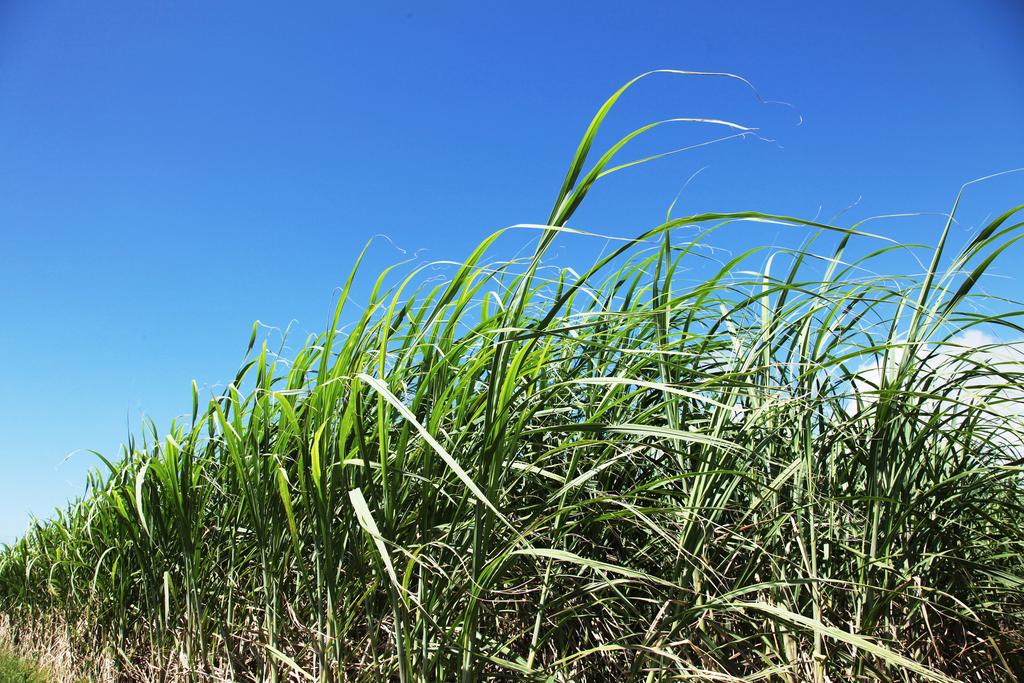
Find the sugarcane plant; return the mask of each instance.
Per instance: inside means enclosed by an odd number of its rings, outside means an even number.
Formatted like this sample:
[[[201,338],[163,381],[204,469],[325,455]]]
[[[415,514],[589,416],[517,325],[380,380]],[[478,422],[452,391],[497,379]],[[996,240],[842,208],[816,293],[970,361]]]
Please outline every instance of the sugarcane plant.
[[[625,85],[602,106],[585,131],[546,221],[497,230],[438,279],[435,264],[397,264],[378,275],[356,307],[361,255],[343,285],[327,327],[292,350],[269,342],[254,324],[241,369],[225,389],[206,397],[193,382],[191,410],[162,433],[151,422],[89,476],[88,491],[0,553],[0,610],[14,639],[61,632],[85,671],[105,658],[124,680],[353,681],[675,681],[1017,680],[1024,668],[1023,517],[1024,399],[1018,306],[985,294],[979,284],[996,259],[1022,238],[1022,206],[1012,207],[957,245],[953,206],[932,248],[901,244],[861,224],[847,225],[753,212],[673,216],[633,237],[614,240],[587,268],[558,267],[549,248],[560,240],[602,240],[570,223],[600,179],[664,155],[621,161],[631,141],[668,122],[646,124],[597,153],[594,142],[620,96],[653,73],[736,79],[730,75],[652,71]],[[721,258],[704,248],[725,232],[769,225],[797,236],[800,248],[755,248]],[[752,128],[725,121],[681,117],[670,122],[714,127],[727,138],[753,135]],[[530,240],[534,250],[526,258],[498,258],[502,244]]]

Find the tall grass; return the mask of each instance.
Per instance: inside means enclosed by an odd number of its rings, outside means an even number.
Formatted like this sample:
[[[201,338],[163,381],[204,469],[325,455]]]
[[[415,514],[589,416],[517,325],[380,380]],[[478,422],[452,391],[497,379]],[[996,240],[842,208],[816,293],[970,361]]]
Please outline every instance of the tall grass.
[[[440,282],[427,267],[383,272],[362,307],[349,306],[360,263],[347,280],[328,328],[285,360],[252,332],[244,365],[228,388],[206,400],[193,384],[191,412],[162,435],[152,425],[90,477],[88,495],[34,528],[0,556],[0,611],[21,628],[61,629],[86,663],[103,654],[133,678],[453,681],[1016,680],[1023,668],[1022,365],[1014,347],[960,344],[976,326],[1012,339],[1022,333],[1014,306],[981,300],[975,286],[998,255],[1022,236],[1021,206],[1000,215],[958,250],[951,245],[952,217],[919,269],[916,251],[854,227],[748,212],[673,217],[632,239],[619,240],[586,271],[552,269],[543,257],[598,179],[625,166],[615,156],[642,128],[600,155],[591,150],[598,130],[627,84],[602,107],[584,135],[546,223],[493,233]],[[806,233],[803,249],[744,252],[717,265],[701,247],[719,231],[768,225]],[[529,259],[497,261],[494,242],[525,234],[540,238]],[[910,265],[897,276],[873,272],[897,258]],[[710,276],[691,284],[685,271],[697,263]]]

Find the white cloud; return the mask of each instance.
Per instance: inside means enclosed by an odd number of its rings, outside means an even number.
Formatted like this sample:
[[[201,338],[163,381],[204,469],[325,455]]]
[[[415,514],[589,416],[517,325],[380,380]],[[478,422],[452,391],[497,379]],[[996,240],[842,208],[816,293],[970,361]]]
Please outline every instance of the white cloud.
[[[939,345],[917,347],[917,354],[920,364],[908,389],[934,395],[925,402],[925,410],[944,410],[964,413],[959,417],[954,417],[949,425],[954,426],[966,416],[968,406],[981,411],[979,426],[984,428],[990,438],[1002,442],[1013,451],[1020,452],[1024,444],[1024,341],[1004,342],[979,329],[971,329]],[[853,395],[846,406],[851,416],[869,410],[877,399],[879,386],[883,376],[893,379],[909,347],[893,348],[884,369],[880,357],[859,367],[852,381]]]

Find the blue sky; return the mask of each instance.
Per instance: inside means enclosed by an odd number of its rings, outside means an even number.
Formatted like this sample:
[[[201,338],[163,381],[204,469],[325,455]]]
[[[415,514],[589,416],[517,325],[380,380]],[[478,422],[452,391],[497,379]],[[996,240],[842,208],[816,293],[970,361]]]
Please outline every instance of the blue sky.
[[[436,259],[457,259],[494,228],[544,219],[583,126],[603,99],[632,75],[654,68],[729,71],[747,76],[767,99],[786,100],[796,109],[762,104],[734,82],[658,77],[644,83],[624,101],[610,125],[618,131],[664,116],[714,116],[756,126],[777,144],[749,140],[713,146],[608,181],[576,220],[583,227],[629,234],[656,223],[687,177],[706,167],[684,193],[683,210],[759,210],[828,217],[856,202],[844,221],[891,212],[945,212],[962,182],[1024,163],[1024,5],[1012,0],[883,3],[529,2],[505,3],[218,3],[24,2],[0,4],[0,356],[0,542],[22,533],[30,511],[41,515],[82,490],[85,470],[97,462],[80,448],[112,453],[144,414],[162,424],[190,409],[190,381],[212,387],[233,377],[254,319],[284,328],[293,319],[299,336],[322,327],[334,292],[366,240],[384,233],[400,248]],[[967,196],[957,236],[1024,197],[1024,175],[1010,175],[985,183]],[[935,217],[879,223],[875,229],[906,241],[933,242],[942,223]],[[401,258],[398,249],[380,240],[369,253],[371,270]],[[681,129],[652,139],[651,150],[693,141],[698,131]],[[777,240],[778,235],[746,232],[721,247]],[[1007,277],[996,286],[1020,296],[1019,283]]]

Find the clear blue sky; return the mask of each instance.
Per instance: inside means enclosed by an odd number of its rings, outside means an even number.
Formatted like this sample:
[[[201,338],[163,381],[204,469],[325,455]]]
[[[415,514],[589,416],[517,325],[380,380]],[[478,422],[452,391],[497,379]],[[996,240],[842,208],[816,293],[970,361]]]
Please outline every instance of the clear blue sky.
[[[585,226],[628,234],[655,223],[689,174],[709,166],[687,190],[685,208],[831,215],[860,199],[851,217],[909,211],[945,211],[962,181],[1024,164],[1024,5],[1014,0],[840,3],[576,2],[452,3],[70,2],[6,1],[0,4],[0,400],[0,542],[23,532],[30,511],[42,515],[82,489],[84,471],[96,461],[76,448],[112,452],[144,413],[162,425],[190,408],[190,381],[209,387],[232,378],[254,319],[283,327],[295,318],[300,335],[321,328],[335,289],[366,239],[381,232],[410,252],[425,248],[427,258],[459,258],[486,233],[514,222],[542,222],[585,122],[611,90],[641,71],[660,67],[738,72],[753,81],[766,98],[791,102],[805,119],[798,127],[792,109],[761,105],[736,83],[654,78],[626,99],[613,124],[622,130],[648,119],[672,115],[724,117],[759,127],[779,145],[746,141],[716,146],[632,172],[605,185],[579,220]],[[1009,175],[973,191],[964,208],[964,230],[1024,196],[1024,177]],[[935,219],[885,223],[877,228],[905,240],[933,242],[939,225]],[[371,267],[395,261],[400,253],[381,241],[371,253]],[[695,132],[679,130],[655,139],[660,148],[691,139]],[[774,240],[765,234],[735,239]]]

